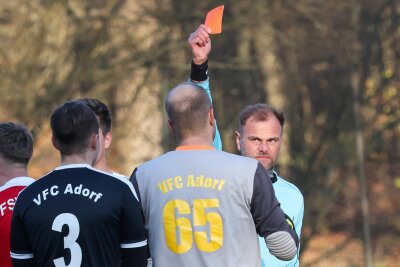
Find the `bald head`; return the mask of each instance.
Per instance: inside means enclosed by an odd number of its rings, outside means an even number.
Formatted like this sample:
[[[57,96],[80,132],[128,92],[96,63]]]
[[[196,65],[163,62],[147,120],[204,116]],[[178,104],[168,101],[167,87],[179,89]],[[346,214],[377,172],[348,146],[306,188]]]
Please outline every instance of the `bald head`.
[[[169,92],[167,96],[165,106],[168,117],[172,127],[173,127],[178,138],[180,139],[197,135],[204,133],[207,129],[208,115],[212,106],[209,98],[206,92],[199,86],[186,82],[178,85]]]

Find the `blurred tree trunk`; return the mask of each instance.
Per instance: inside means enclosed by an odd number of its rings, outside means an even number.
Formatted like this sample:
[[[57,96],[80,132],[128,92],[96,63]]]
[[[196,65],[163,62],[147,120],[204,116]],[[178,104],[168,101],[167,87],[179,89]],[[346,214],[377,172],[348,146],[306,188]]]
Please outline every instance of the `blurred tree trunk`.
[[[366,80],[360,81],[360,76],[356,74],[353,74],[353,87],[352,89],[354,102],[353,105],[353,111],[355,124],[354,125],[355,140],[356,140],[355,147],[357,162],[357,172],[360,184],[361,191],[360,194],[361,207],[362,221],[364,244],[364,255],[366,266],[371,267],[373,266],[371,239],[369,217],[369,204],[367,190],[367,185],[365,173],[364,168],[365,170],[364,159],[365,159],[363,131],[360,112],[360,82],[364,82]]]

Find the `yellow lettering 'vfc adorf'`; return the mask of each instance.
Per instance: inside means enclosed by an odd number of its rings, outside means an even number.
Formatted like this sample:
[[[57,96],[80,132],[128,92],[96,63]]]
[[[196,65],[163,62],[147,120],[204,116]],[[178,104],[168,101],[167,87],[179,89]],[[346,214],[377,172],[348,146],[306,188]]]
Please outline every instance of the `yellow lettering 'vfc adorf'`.
[[[219,179],[208,177],[206,177],[203,175],[196,176],[192,175],[188,175],[185,181],[181,176],[177,176],[165,179],[158,183],[157,185],[160,190],[163,194],[173,190],[178,190],[184,188],[206,188],[221,191],[226,183],[226,179]]]

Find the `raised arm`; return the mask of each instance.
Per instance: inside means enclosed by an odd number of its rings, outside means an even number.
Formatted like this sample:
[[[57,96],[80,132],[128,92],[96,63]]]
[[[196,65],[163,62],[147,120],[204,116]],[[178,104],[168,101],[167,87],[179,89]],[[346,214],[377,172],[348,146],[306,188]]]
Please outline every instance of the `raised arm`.
[[[208,69],[208,56],[211,50],[211,40],[209,36],[210,31],[205,25],[201,24],[195,32],[191,33],[188,39],[189,46],[191,47],[192,54],[191,71],[189,81],[198,85],[202,87],[207,93],[212,103],[212,96],[209,84]],[[222,150],[222,142],[218,128],[216,122],[216,133],[213,144],[216,149]]]

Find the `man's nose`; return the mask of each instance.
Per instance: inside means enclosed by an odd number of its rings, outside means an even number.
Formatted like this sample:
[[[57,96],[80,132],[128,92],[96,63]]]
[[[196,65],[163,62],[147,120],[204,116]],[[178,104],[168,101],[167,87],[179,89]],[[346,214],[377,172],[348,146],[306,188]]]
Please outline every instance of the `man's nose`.
[[[262,141],[259,145],[259,151],[266,152],[268,151],[268,147],[267,142]]]

